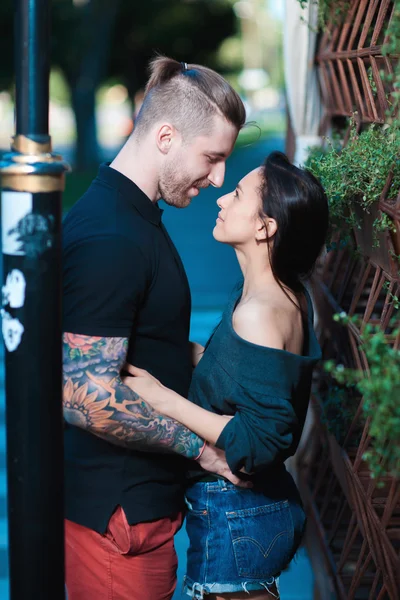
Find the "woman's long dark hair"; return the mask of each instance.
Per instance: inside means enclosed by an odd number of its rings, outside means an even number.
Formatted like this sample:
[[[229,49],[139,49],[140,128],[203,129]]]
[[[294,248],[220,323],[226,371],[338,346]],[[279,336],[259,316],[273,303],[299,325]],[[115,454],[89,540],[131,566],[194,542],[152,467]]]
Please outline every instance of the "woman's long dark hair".
[[[328,232],[329,220],[328,202],[324,189],[318,180],[310,171],[292,165],[286,156],[280,152],[273,152],[267,158],[263,166],[263,183],[261,189],[262,205],[261,217],[267,216],[275,220],[277,224],[277,232],[267,241],[272,272],[277,282],[282,286],[288,288],[296,294],[302,292],[304,280],[308,279],[324,246]]]
[[[301,305],[293,301],[287,291],[289,289],[297,295],[303,292],[305,282],[311,275],[317,260],[325,244],[328,232],[329,222],[328,200],[324,190],[317,178],[309,171],[292,165],[286,155],[280,152],[273,152],[267,158],[263,166],[263,182],[260,189],[262,204],[260,215],[262,219],[269,217],[277,221],[277,230],[272,238],[267,238],[269,256],[273,276],[288,298],[303,312]],[[219,324],[214,329],[205,346],[206,350]]]

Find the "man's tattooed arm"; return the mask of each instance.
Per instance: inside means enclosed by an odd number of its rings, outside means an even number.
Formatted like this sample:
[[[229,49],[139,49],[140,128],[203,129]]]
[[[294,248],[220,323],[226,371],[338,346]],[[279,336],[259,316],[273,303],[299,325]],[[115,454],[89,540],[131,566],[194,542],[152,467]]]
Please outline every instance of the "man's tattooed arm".
[[[71,425],[79,427],[115,444],[134,449],[150,451],[171,451],[190,458],[196,458],[199,454],[204,442],[201,438],[174,420],[157,413],[144,400],[122,383],[119,373],[126,359],[128,342],[127,338],[96,337],[69,333],[63,335],[64,373],[63,410],[65,420]]]

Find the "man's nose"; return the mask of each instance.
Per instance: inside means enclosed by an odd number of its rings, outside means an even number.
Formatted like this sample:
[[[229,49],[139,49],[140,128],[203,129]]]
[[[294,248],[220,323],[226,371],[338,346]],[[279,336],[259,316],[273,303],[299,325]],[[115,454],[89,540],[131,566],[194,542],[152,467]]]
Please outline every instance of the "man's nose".
[[[213,168],[208,177],[208,179],[213,186],[218,188],[222,186],[224,181],[225,173],[225,162],[221,162],[213,166]]]

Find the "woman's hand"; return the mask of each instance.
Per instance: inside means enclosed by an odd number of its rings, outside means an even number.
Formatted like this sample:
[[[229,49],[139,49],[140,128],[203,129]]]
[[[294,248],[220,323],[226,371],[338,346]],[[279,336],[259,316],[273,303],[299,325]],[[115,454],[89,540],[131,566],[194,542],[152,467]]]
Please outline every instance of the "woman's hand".
[[[133,377],[127,376],[122,378],[123,383],[136,393],[155,409],[155,410],[163,414],[163,407],[166,408],[166,404],[170,394],[171,390],[162,385],[161,382],[145,370],[136,367],[128,363],[126,363],[122,369],[130,373]]]

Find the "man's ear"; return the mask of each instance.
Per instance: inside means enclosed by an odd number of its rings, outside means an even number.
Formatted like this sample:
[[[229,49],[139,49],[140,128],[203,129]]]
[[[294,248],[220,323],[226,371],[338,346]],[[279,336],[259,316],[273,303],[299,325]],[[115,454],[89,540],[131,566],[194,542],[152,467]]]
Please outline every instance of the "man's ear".
[[[158,148],[163,154],[167,154],[170,150],[173,140],[177,133],[175,129],[172,125],[168,123],[164,123],[156,132],[156,143]]]

